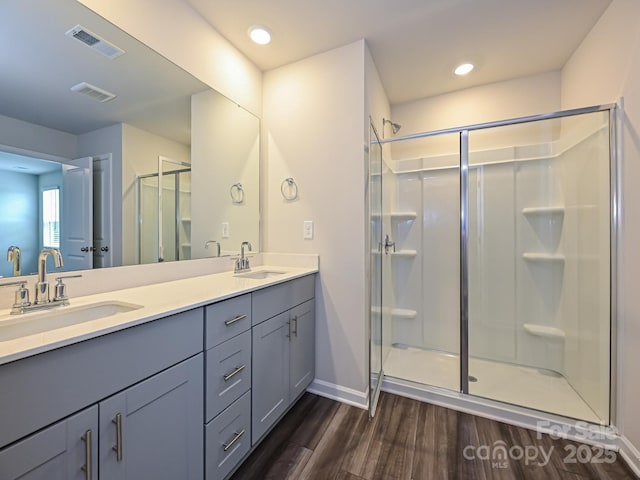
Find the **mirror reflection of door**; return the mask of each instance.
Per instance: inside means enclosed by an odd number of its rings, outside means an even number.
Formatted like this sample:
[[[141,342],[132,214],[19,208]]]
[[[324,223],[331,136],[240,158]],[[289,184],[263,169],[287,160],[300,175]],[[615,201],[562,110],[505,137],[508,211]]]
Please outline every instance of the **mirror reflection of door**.
[[[80,270],[93,268],[93,156],[74,160],[67,165],[63,165],[63,187],[60,238],[60,248],[64,262],[63,270]]]

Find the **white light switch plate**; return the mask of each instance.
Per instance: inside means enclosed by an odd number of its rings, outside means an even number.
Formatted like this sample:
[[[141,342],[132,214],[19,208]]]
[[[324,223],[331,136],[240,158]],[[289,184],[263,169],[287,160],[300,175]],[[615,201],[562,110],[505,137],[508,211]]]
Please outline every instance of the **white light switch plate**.
[[[304,221],[303,224],[303,239],[313,239],[313,221]]]
[[[221,224],[222,228],[222,238],[229,238],[230,233],[229,232],[229,224],[228,222],[224,222]]]

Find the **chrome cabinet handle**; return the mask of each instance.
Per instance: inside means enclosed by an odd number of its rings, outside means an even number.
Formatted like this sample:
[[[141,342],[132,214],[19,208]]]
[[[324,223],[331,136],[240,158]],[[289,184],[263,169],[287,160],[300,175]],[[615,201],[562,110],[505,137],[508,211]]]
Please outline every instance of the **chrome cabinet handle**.
[[[226,326],[230,326],[237,322],[247,318],[247,315],[245,314],[241,315],[239,315],[232,319],[224,321],[225,325]]]
[[[122,437],[122,416],[119,412],[112,421],[116,426],[116,445],[112,446],[112,450],[116,452],[116,456],[117,462],[121,462],[123,458]]]
[[[285,335],[287,338],[291,338],[291,321],[287,321],[288,333]]]
[[[239,432],[235,432],[234,437],[232,440],[227,443],[223,444],[223,451],[225,452],[229,450],[245,433],[244,429]]]
[[[92,431],[88,429],[82,439],[85,443],[85,465],[82,466],[81,470],[85,472],[85,476],[86,480],[92,480]]]
[[[294,325],[293,335],[296,337],[298,336],[298,319],[297,315],[293,317],[291,321]]]
[[[246,365],[241,365],[243,366],[237,367],[230,373],[223,376],[223,378],[225,382],[229,380],[237,374],[244,370],[246,367]]]

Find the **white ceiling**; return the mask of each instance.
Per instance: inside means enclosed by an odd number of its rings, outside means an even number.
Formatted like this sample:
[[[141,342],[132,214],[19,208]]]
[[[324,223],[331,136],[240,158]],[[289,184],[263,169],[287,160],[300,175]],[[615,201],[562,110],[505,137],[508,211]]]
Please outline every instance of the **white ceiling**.
[[[464,88],[560,69],[608,6],[612,0],[271,0],[182,0],[188,2],[217,30],[264,71],[271,69],[365,38],[369,46],[389,99],[392,104],[440,94]],[[269,46],[254,45],[247,36],[248,27],[257,23],[271,28],[273,40]],[[476,70],[466,77],[456,77],[451,72],[457,64],[468,61],[476,64]]]
[[[61,171],[61,164],[57,162],[48,161],[36,158],[0,151],[0,171],[6,171],[36,175],[57,171]]]

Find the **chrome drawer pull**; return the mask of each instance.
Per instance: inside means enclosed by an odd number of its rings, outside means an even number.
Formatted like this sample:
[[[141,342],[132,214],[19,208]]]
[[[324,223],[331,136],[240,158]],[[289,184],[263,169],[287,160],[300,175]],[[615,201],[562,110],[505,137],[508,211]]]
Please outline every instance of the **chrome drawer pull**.
[[[228,320],[227,320],[224,322],[226,326],[230,326],[235,323],[248,317],[246,316],[248,315],[244,314],[242,315],[236,316],[235,318]]]
[[[223,444],[223,451],[225,452],[229,450],[245,433],[244,429],[239,432],[236,432],[234,437],[229,443]]]
[[[239,367],[237,367],[230,373],[223,376],[225,382],[229,380],[237,374],[244,370],[246,368],[246,364]]]
[[[112,447],[112,450],[116,452],[116,456],[117,462],[121,462],[123,458],[122,437],[122,416],[119,412],[112,421],[116,426],[116,445]]]
[[[88,429],[82,439],[85,443],[85,465],[80,469],[85,472],[85,476],[86,480],[92,480],[92,431]]]
[[[296,314],[291,321],[295,326],[293,332],[293,334],[296,338],[298,335],[298,318]]]

